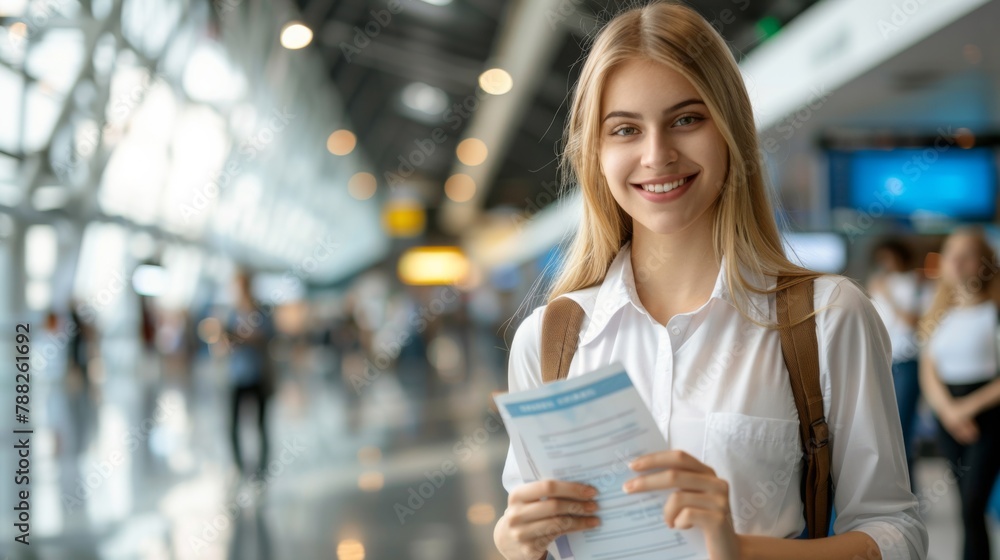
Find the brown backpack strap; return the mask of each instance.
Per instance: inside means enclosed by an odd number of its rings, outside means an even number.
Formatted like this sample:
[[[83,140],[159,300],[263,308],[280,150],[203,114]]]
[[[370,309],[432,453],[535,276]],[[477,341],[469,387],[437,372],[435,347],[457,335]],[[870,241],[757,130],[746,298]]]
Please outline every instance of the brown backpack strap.
[[[567,297],[562,297],[554,300],[548,304],[544,313],[541,334],[541,368],[543,384],[566,378],[573,357],[578,347],[579,335],[585,314],[584,310],[573,300]]]
[[[541,334],[540,363],[543,384],[567,378],[570,364],[578,346],[579,334],[585,314],[584,310],[573,300],[567,297],[561,297],[549,303],[544,313]],[[491,411],[497,412],[495,398],[505,391],[492,391],[489,407]]]
[[[795,321],[813,312],[813,281],[809,280],[776,293],[777,315],[783,357],[788,371],[795,402],[800,421],[800,436],[804,450],[802,484],[801,490],[809,538],[819,538],[827,536],[829,530],[832,491],[831,482],[831,449],[829,445],[829,432],[824,413],[819,371],[819,358],[815,319],[814,315],[794,326],[789,326]],[[779,278],[779,285],[790,279]]]

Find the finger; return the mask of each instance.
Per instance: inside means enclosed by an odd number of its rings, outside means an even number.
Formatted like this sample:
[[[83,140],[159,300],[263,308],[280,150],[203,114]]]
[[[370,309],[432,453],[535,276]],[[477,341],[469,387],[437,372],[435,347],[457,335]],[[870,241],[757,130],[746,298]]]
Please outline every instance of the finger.
[[[568,498],[583,501],[591,499],[597,495],[597,489],[586,484],[549,479],[529,483],[516,487],[509,496],[509,503],[523,503],[541,500],[543,498]]]
[[[675,468],[699,472],[714,474],[712,469],[697,459],[687,453],[680,450],[673,450],[653,453],[638,457],[628,465],[632,470],[639,471],[661,468]]]
[[[677,469],[669,469],[636,477],[626,482],[623,486],[623,490],[627,493],[674,488],[691,491],[728,494],[728,484],[714,475]]]
[[[587,516],[597,511],[599,505],[594,501],[582,502],[565,499],[548,499],[544,500],[515,505],[510,507],[507,515],[509,523],[512,527],[518,525],[525,525],[532,522],[548,518],[571,515],[576,516]]]
[[[688,529],[697,527],[710,534],[718,534],[719,531],[727,526],[729,522],[727,515],[721,512],[688,507],[682,510],[677,516],[675,520],[674,527],[678,529]]]
[[[596,528],[600,523],[600,519],[593,516],[586,517],[566,516],[560,516],[533,522],[523,526],[512,529],[512,534],[515,540],[523,544],[537,545],[537,548],[543,548],[559,536],[572,532]]]
[[[692,509],[717,512],[724,516],[728,514],[729,508],[728,499],[718,495],[678,491],[671,495],[663,509],[664,521],[669,527],[674,528],[679,522],[678,515],[686,509]]]

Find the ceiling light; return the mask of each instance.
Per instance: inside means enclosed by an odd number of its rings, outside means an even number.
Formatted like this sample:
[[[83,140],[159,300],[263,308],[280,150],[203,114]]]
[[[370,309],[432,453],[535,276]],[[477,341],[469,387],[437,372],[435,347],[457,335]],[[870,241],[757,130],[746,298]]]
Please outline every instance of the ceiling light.
[[[423,0],[425,3],[430,4],[436,6],[445,6],[451,4],[452,0]]]
[[[377,180],[371,173],[363,172],[359,172],[352,176],[348,182],[348,192],[354,198],[360,200],[366,200],[372,197],[375,193],[377,189]]]
[[[506,93],[512,89],[513,83],[511,75],[503,69],[497,68],[493,68],[482,73],[479,77],[479,84],[481,89],[490,94],[497,95],[501,95]]]
[[[333,132],[328,138],[327,143],[327,148],[332,154],[341,156],[349,154],[354,150],[357,141],[356,136],[350,131],[345,129],[341,129]]]
[[[28,30],[27,25],[23,22],[14,22],[7,31],[9,40],[13,46],[18,47],[27,38]]]
[[[304,25],[298,22],[290,22],[283,27],[280,36],[280,42],[286,49],[294,50],[303,48],[310,44],[313,37],[313,33],[311,29]]]
[[[338,543],[336,552],[338,560],[364,560],[365,556],[365,549],[362,543],[355,539],[344,539]]]
[[[463,174],[454,174],[445,182],[445,194],[451,200],[459,203],[468,201],[475,195],[476,187],[475,181],[469,175]]]
[[[467,275],[470,267],[469,260],[458,247],[416,247],[406,250],[399,259],[397,273],[403,283],[409,285],[452,285],[461,280]]]
[[[440,89],[421,82],[414,82],[404,88],[401,95],[403,103],[410,108],[431,115],[437,115],[444,111],[447,106],[448,100],[447,95]]]
[[[426,212],[422,204],[415,200],[409,199],[395,199],[387,202],[382,209],[382,224],[385,231],[392,237],[403,238],[415,237],[423,232],[426,226]]]
[[[459,143],[456,149],[456,154],[459,160],[464,164],[470,166],[477,166],[483,163],[486,159],[488,154],[488,150],[484,142],[476,138],[468,138]]]

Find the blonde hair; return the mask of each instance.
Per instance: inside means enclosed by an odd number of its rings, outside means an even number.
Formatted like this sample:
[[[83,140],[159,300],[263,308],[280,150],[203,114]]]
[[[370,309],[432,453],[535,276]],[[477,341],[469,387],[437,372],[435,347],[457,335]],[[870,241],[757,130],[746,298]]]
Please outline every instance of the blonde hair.
[[[713,214],[713,244],[717,256],[727,256],[726,279],[738,310],[755,324],[748,311],[750,300],[749,292],[769,293],[816,278],[819,274],[795,265],[785,255],[764,179],[752,109],[739,69],[724,40],[704,18],[687,6],[669,2],[656,2],[618,14],[598,34],[584,64],[574,93],[565,134],[565,148],[560,166],[564,191],[578,183],[582,192],[583,215],[567,255],[549,291],[548,302],[564,294],[602,282],[614,257],[631,237],[631,217],[617,204],[603,175],[599,159],[601,97],[610,73],[626,61],[638,59],[661,63],[685,76],[699,93],[728,147],[728,172]],[[772,290],[750,284],[742,275],[741,268],[757,275],[786,276],[794,279]]]
[[[954,230],[948,237],[945,242],[956,237],[971,237],[975,242],[979,251],[980,261],[992,268],[991,274],[974,278],[969,284],[970,291],[984,293],[988,299],[996,300],[993,291],[993,279],[997,269],[997,260],[995,252],[987,240],[983,230],[977,227],[965,227]],[[942,317],[956,304],[957,286],[941,274],[931,305],[920,321],[920,333],[926,337],[930,336],[936,329]],[[978,288],[971,285],[973,282],[978,283]]]

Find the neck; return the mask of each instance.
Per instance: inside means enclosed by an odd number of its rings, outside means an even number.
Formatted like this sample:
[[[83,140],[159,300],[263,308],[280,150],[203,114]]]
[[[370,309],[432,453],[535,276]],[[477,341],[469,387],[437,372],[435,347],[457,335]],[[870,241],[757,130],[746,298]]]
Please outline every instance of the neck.
[[[955,306],[962,307],[976,305],[986,300],[987,296],[984,290],[976,291],[972,291],[963,286],[961,286],[955,289]]]
[[[666,324],[673,315],[692,311],[704,304],[711,296],[720,268],[720,263],[715,254],[712,239],[712,213],[710,208],[697,221],[683,231],[669,234],[657,234],[635,223],[631,249],[631,261],[638,297],[645,308],[660,324]]]

